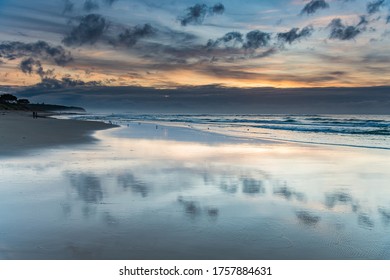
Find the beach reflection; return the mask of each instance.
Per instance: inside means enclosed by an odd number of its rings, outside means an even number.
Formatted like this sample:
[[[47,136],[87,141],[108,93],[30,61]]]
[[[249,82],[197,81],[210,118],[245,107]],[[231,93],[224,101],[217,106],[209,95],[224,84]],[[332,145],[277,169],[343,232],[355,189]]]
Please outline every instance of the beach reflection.
[[[87,203],[97,203],[103,201],[103,193],[101,183],[99,177],[92,174],[86,174],[82,173],[78,174],[70,173],[65,174],[69,179],[72,187],[76,190],[79,197],[80,198]]]
[[[122,174],[117,177],[118,184],[122,186],[125,189],[129,188],[133,191],[132,192],[140,194],[143,197],[147,197],[150,190],[149,191],[149,186],[148,186],[144,183],[143,182],[136,179],[134,175],[130,172],[127,173],[123,174]]]
[[[319,222],[321,218],[318,216],[308,211],[298,211],[297,210],[296,215],[300,222],[301,222],[306,225],[311,226],[316,226],[318,222]]]
[[[201,141],[153,139],[136,138],[136,132],[132,126],[112,131],[99,132],[100,144],[75,152],[61,149],[27,158],[18,157],[5,159],[0,164],[0,194],[4,202],[0,206],[0,233],[1,239],[0,258],[21,259],[321,259],[390,259],[388,237],[390,233],[390,191],[387,187],[390,177],[387,151],[319,146],[302,146],[285,143],[253,143],[231,139],[208,142],[203,134]],[[164,135],[183,140],[177,135],[184,132],[179,128],[172,129],[164,128]],[[112,137],[111,133],[132,133],[132,137]]]
[[[383,220],[384,225],[389,226],[390,224],[390,209],[379,208],[378,210],[382,217],[382,222]]]

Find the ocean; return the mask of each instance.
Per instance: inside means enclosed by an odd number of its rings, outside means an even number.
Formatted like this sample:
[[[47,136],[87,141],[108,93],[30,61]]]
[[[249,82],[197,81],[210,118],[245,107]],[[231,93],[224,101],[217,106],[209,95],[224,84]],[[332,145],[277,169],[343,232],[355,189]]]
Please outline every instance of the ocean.
[[[199,130],[248,139],[258,139],[281,140],[305,143],[310,143],[351,146],[382,149],[390,149],[390,116],[382,115],[264,115],[146,115],[124,114],[87,114],[85,115],[76,115],[71,118],[83,120],[96,120],[113,123],[125,126],[129,123],[134,122],[143,122],[158,123],[163,125],[187,127]]]

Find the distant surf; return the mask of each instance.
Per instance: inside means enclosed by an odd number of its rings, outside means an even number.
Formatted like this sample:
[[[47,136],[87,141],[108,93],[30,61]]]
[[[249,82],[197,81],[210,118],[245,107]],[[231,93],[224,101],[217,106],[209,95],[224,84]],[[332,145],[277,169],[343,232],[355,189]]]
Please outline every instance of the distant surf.
[[[164,125],[190,127],[196,129],[227,135],[252,139],[269,139],[321,144],[340,145],[352,146],[369,148],[390,149],[390,116],[378,115],[162,115],[110,114],[92,114],[86,115],[71,116],[73,118],[87,120],[97,120],[114,123],[121,125],[125,125],[131,122],[152,122]]]

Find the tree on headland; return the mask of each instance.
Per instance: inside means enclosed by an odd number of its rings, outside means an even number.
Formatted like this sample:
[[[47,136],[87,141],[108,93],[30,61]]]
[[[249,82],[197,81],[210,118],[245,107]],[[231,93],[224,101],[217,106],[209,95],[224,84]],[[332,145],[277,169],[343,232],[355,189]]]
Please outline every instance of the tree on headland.
[[[30,101],[27,99],[18,99],[17,102],[17,104],[21,105],[25,105],[30,104]]]
[[[0,110],[29,110],[28,106],[30,105],[30,101],[27,99],[19,99],[15,96],[11,94],[3,94],[1,95],[0,96]]]
[[[19,99],[15,96],[11,94],[2,94],[0,97],[0,110],[12,110],[35,111],[33,112],[42,111],[48,111],[53,112],[58,111],[67,112],[85,112],[85,109],[81,108],[82,107],[69,106],[57,105],[41,103],[32,103],[27,99],[23,98]]]
[[[1,95],[0,96],[0,103],[6,104],[15,103],[17,102],[18,98],[15,96],[11,94],[3,94]]]

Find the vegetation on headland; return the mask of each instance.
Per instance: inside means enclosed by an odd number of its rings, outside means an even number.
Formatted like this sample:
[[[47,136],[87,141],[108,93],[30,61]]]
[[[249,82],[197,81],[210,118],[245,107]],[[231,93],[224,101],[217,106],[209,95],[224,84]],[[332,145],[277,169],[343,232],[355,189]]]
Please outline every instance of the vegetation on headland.
[[[56,111],[56,112],[60,111],[73,112],[85,112],[85,109],[78,107],[58,105],[39,103],[41,104],[35,103],[37,104],[30,103],[29,99],[19,99],[15,96],[11,94],[2,94],[0,97],[0,110],[8,110],[31,111],[42,111],[51,112]]]

